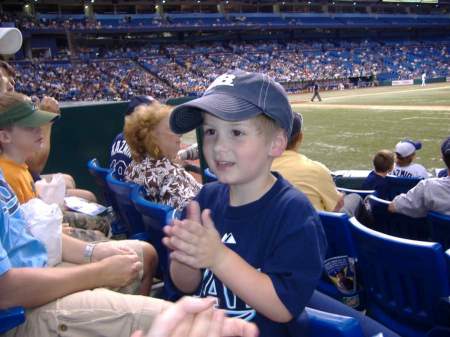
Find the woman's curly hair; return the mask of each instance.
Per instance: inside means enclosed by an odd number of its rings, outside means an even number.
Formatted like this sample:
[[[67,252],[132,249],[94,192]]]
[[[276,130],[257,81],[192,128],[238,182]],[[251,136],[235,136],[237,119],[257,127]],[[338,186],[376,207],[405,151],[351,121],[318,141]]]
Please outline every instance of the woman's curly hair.
[[[158,145],[153,133],[154,128],[168,115],[170,114],[172,107],[156,102],[149,105],[144,105],[137,107],[133,113],[125,118],[124,135],[130,149],[133,160],[140,162],[148,155],[155,159],[161,159],[163,156],[162,152]]]

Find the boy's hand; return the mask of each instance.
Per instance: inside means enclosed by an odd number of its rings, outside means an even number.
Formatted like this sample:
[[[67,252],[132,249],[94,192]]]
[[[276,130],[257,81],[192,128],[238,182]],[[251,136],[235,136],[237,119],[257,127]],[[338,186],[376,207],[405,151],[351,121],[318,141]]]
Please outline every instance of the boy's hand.
[[[39,103],[38,102],[39,109],[46,111],[55,113],[60,114],[60,110],[58,101],[52,97],[46,96],[45,95]]]
[[[188,206],[188,212],[186,220],[175,220],[172,226],[166,226],[164,230],[167,236],[163,239],[163,243],[173,251],[170,255],[171,258],[179,262],[187,265],[193,268],[213,268],[218,265],[226,254],[227,249],[222,243],[219,235],[210,216],[210,210],[204,210],[200,215],[200,208],[197,202],[193,201]]]

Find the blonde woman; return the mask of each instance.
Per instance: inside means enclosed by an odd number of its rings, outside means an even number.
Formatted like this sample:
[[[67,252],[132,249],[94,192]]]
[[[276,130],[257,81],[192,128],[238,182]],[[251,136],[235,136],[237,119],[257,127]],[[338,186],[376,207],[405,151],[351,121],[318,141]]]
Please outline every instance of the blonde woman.
[[[180,149],[180,135],[175,134],[170,130],[169,121],[171,110],[169,106],[155,102],[149,105],[143,105],[137,108],[134,113],[125,118],[124,135],[130,149],[133,160],[125,171],[125,181],[130,181],[144,186],[146,193],[146,198],[151,201],[167,205],[181,211],[199,191],[202,186],[185,169],[175,162],[177,153]]]

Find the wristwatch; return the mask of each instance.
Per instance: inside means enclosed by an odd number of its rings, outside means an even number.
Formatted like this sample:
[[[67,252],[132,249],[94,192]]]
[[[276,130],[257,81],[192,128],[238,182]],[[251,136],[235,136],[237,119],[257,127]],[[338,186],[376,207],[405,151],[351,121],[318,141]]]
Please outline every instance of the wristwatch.
[[[85,247],[84,253],[83,255],[85,264],[86,263],[91,263],[92,261],[92,257],[96,243],[87,243]]]

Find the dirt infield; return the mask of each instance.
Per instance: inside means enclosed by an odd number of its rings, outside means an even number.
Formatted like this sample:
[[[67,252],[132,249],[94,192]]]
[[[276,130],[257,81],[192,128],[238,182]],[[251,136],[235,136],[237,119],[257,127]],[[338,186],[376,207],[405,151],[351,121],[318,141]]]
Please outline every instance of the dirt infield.
[[[388,105],[361,105],[339,104],[313,103],[305,103],[306,101],[299,100],[297,101],[291,101],[292,107],[302,107],[322,109],[357,109],[380,110],[392,110],[429,111],[450,111],[450,106],[417,106],[419,105],[411,106],[402,106],[394,105],[396,106]]]

